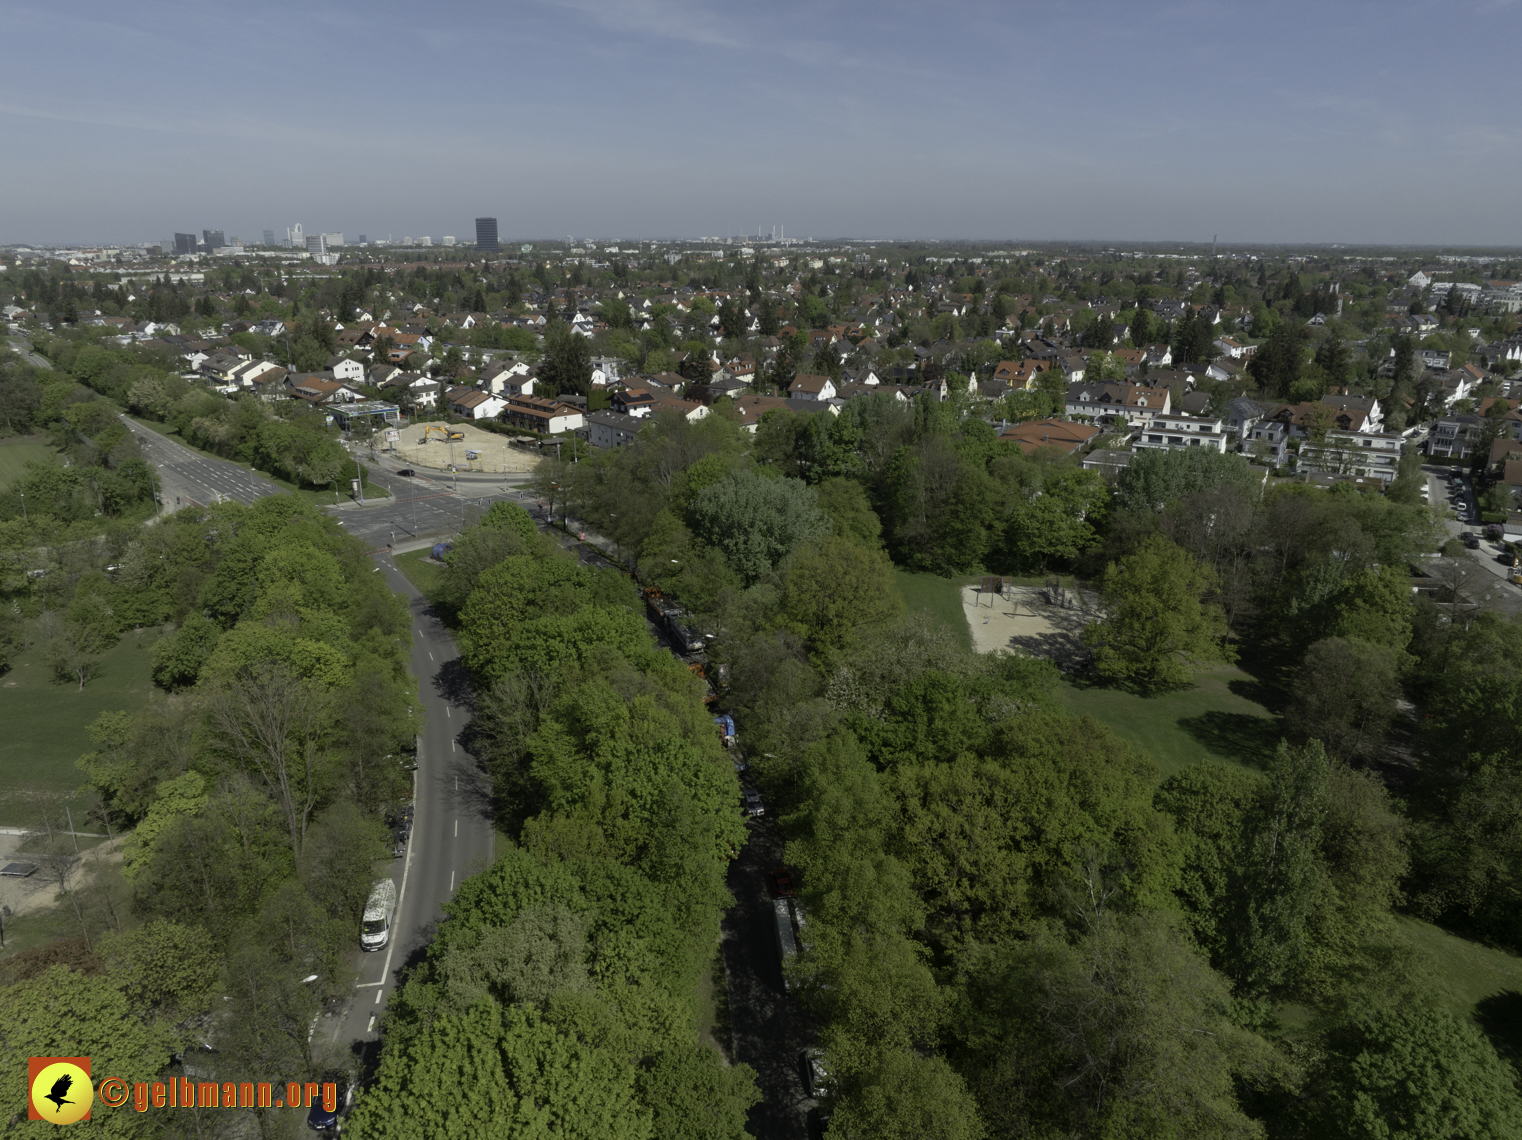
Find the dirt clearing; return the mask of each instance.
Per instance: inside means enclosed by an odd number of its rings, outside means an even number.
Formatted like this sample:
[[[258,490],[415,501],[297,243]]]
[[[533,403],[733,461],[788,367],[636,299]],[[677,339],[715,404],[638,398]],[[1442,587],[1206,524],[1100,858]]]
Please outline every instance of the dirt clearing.
[[[1001,593],[985,592],[976,584],[962,587],[962,603],[977,652],[986,653],[996,650],[1018,650],[1049,659],[1065,670],[1075,667],[1086,654],[1081,642],[1082,629],[1097,617],[1097,594],[1070,587],[1007,586]]]
[[[516,442],[517,437],[509,437],[487,431],[467,423],[447,425],[447,430],[464,434],[462,441],[447,441],[438,430],[428,433],[428,442],[421,443],[427,422],[397,429],[400,436],[386,453],[413,467],[443,470],[452,462],[459,470],[489,473],[520,473],[534,471],[539,463],[538,448],[529,449]]]

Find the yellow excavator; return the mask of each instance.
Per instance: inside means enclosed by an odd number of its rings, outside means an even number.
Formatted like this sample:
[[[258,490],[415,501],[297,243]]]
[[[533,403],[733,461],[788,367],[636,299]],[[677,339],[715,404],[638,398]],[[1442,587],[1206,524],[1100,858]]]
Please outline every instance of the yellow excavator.
[[[425,427],[425,434],[420,442],[425,443],[432,439],[436,433],[441,440],[449,442],[461,442],[465,438],[463,432],[443,425],[430,424]]]

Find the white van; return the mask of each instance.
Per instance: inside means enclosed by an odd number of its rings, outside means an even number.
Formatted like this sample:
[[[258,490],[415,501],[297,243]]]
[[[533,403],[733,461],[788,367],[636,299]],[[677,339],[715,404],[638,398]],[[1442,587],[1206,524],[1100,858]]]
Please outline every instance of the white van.
[[[363,912],[361,937],[362,950],[375,951],[385,948],[389,941],[391,924],[394,919],[397,900],[397,894],[395,882],[389,878],[378,881],[373,888]]]

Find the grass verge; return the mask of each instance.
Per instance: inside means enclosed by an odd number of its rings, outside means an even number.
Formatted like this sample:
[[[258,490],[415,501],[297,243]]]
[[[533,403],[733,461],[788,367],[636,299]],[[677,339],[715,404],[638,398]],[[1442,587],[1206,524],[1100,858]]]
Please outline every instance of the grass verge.
[[[102,711],[135,711],[148,703],[152,686],[150,675],[152,634],[127,632],[101,659],[98,675],[80,691],[76,682],[58,682],[46,660],[46,650],[33,627],[30,631],[37,643],[14,658],[11,669],[0,676],[0,723],[6,727],[0,738],[0,826],[29,826],[41,804],[68,802],[78,817],[83,806],[94,806],[93,793],[78,794],[85,777],[73,762],[92,748],[87,729]]]
[[[977,577],[959,577],[949,578],[927,573],[918,573],[899,568],[895,569],[896,589],[904,601],[906,611],[928,610],[952,629],[965,647],[972,649],[972,636],[961,602],[960,590],[964,584],[978,581]]]
[[[443,567],[424,560],[431,557],[431,547],[396,555],[394,561],[397,567],[408,580],[431,602],[436,601],[437,591],[442,579]]]
[[[1151,755],[1158,763],[1163,780],[1192,764],[1208,758],[1260,768],[1270,759],[1281,735],[1279,720],[1255,699],[1258,682],[1238,669],[1199,674],[1191,689],[1148,698],[1115,689],[1081,686],[1063,680],[1057,694],[1072,712],[1089,714]]]

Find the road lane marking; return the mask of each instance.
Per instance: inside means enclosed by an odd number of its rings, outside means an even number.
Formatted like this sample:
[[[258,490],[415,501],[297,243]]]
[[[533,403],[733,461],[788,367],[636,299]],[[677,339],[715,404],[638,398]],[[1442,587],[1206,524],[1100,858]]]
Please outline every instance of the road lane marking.
[[[383,990],[378,989],[375,998],[374,1004],[379,1005],[382,999],[383,995]]]
[[[454,885],[455,873],[452,869],[449,890],[452,893]]]
[[[369,1019],[369,1024],[368,1022],[366,1033],[373,1031],[374,1025],[376,1020],[375,1015],[372,1014]]]
[[[453,739],[451,739],[451,750],[452,752],[456,751],[455,743]]]
[[[454,822],[454,837],[457,838],[458,836],[458,818]]]
[[[384,985],[385,981],[376,981],[378,982],[362,983],[356,983],[355,988],[370,988]]]
[[[450,706],[446,705],[446,717],[452,719],[452,714],[450,710]]]
[[[429,651],[428,650],[428,654],[429,656],[431,661],[434,660],[433,654]]]

